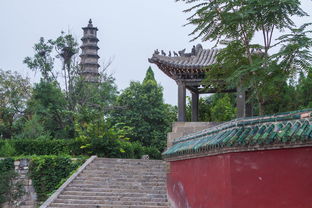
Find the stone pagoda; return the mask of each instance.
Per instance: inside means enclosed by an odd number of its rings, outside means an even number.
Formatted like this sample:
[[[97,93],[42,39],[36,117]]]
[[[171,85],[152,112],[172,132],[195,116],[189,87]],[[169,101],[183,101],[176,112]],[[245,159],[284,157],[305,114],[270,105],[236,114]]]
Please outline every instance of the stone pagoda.
[[[100,65],[98,64],[98,60],[100,57],[98,56],[98,52],[99,48],[97,44],[99,40],[97,37],[97,31],[98,31],[97,27],[93,27],[92,21],[90,18],[88,26],[86,27],[81,28],[83,29],[82,46],[80,47],[82,50],[80,57],[81,59],[80,64],[81,68],[80,75],[86,82],[99,82],[99,69]]]

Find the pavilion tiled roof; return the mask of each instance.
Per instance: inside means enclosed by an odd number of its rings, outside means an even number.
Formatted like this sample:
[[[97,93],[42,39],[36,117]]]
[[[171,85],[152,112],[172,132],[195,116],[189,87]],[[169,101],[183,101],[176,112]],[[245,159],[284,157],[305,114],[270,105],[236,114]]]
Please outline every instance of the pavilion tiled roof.
[[[163,153],[164,160],[170,161],[222,154],[232,152],[253,151],[271,149],[293,148],[307,146],[312,146],[312,109],[308,109],[304,110],[296,111],[267,116],[255,117],[236,119],[205,130],[175,139],[172,146]]]
[[[208,66],[216,63],[216,56],[219,50],[220,49],[203,49],[199,43],[195,48],[195,45],[190,53],[185,53],[185,49],[178,53],[174,52],[172,57],[169,51],[170,55],[163,52],[159,53],[157,49],[148,62],[155,64],[165,73],[171,77],[176,73],[182,72],[195,73],[205,72]]]

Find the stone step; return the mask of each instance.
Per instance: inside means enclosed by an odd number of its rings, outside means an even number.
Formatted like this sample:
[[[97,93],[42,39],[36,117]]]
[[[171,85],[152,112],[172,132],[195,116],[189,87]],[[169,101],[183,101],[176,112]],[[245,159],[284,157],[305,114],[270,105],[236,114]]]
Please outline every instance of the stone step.
[[[98,188],[107,188],[122,189],[143,190],[149,190],[147,189],[153,190],[157,190],[166,189],[164,185],[158,185],[160,184],[155,185],[151,184],[147,185],[137,184],[123,184],[125,185],[120,184],[116,184],[106,183],[107,184],[101,183],[103,184],[97,183],[99,184],[93,183],[84,183],[74,182],[67,187],[79,187]]]
[[[57,208],[61,207],[68,208],[169,208],[169,205],[163,206],[155,206],[137,205],[120,205],[104,204],[96,204],[98,205],[90,204],[86,204],[82,205],[78,204],[68,204],[58,203],[54,203],[48,208]]]
[[[162,186],[123,186],[107,185],[103,185],[85,184],[71,184],[67,187],[72,188],[78,189],[85,188],[92,188],[113,189],[126,190],[130,190],[137,191],[139,190],[148,192],[151,190],[162,190],[166,191],[166,188]]]
[[[108,172],[123,171],[126,173],[129,172],[143,172],[141,171],[150,172],[163,172],[161,171],[165,170],[165,166],[157,168],[142,167],[138,166],[125,166],[127,165],[120,167],[108,167],[104,165],[103,166],[99,165],[90,165],[86,170],[92,169],[93,170],[100,170]]]
[[[155,160],[136,160],[135,162],[127,161],[120,162],[112,161],[111,162],[106,160],[96,160],[98,161],[94,161],[91,165],[96,165],[100,164],[103,165],[103,164],[107,166],[120,166],[124,165],[129,166],[142,166],[146,167],[147,166],[151,166],[153,168],[157,167],[161,167],[164,163],[165,164],[167,163],[163,161],[156,161],[155,163]]]
[[[132,201],[151,202],[159,202],[166,203],[168,199],[164,198],[154,198],[150,196],[140,195],[142,196],[122,196],[118,195],[106,197],[101,196],[97,196],[91,195],[93,196],[74,195],[62,195],[57,198],[59,199],[69,199],[74,200],[72,199],[87,200],[99,200],[108,199],[111,201]]]
[[[146,197],[160,199],[167,199],[167,195],[165,194],[152,194],[144,192],[137,192],[133,193],[133,191],[129,192],[120,192],[116,193],[112,192],[95,192],[77,191],[65,191],[67,190],[63,191],[61,196],[71,195],[72,196],[79,196],[77,197],[84,196],[92,196],[111,197],[117,197],[115,196],[124,197],[141,197],[144,193]]]
[[[125,189],[107,188],[99,188],[83,187],[79,187],[69,186],[64,190],[71,191],[76,191],[93,192],[112,192],[127,193],[133,191],[139,191],[143,193],[154,194],[166,194],[166,188],[165,188],[162,190],[154,190],[136,189]]]
[[[97,166],[101,167],[116,168],[133,167],[147,168],[150,167],[152,169],[162,168],[165,163],[156,164],[150,163],[140,163],[134,164],[136,163],[129,164],[125,164],[127,163],[121,164],[116,163],[106,164],[105,162],[102,162],[98,163],[94,163],[90,164],[90,167],[97,167]]]
[[[167,197],[166,178],[166,163],[162,161],[152,160],[117,159],[100,158],[96,158],[92,163],[85,167],[85,168],[71,183],[70,182],[55,200],[49,205],[49,208],[65,207],[68,208],[125,208],[169,208],[169,205]]]
[[[102,181],[119,182],[146,182],[144,181],[153,182],[166,181],[166,177],[164,176],[160,177],[148,176],[128,177],[129,176],[115,177],[111,177],[103,175],[99,176],[94,176],[90,175],[87,177],[82,175],[77,177],[76,180],[91,181]]]
[[[88,175],[92,175],[97,174],[102,176],[100,177],[110,176],[108,177],[112,176],[116,177],[121,176],[140,177],[138,176],[154,177],[158,177],[158,176],[162,177],[166,176],[165,169],[164,172],[147,172],[141,171],[143,172],[139,172],[131,171],[133,172],[122,173],[122,171],[111,172],[107,171],[97,170],[85,170],[79,175],[83,175],[81,174],[88,176]]]
[[[105,199],[99,200],[87,200],[69,199],[56,199],[53,204],[61,203],[62,204],[80,204],[78,205],[91,204],[95,205],[102,204],[121,205],[129,205],[133,206],[136,205],[157,206],[165,206],[169,203],[165,202],[156,202],[138,201],[132,201],[134,200],[128,201],[114,201],[109,199],[103,200]]]
[[[96,180],[88,179],[90,180],[86,180],[76,179],[72,184],[85,184],[92,185],[90,184],[96,185],[100,185],[98,186],[104,185],[113,184],[116,186],[154,186],[165,186],[166,184],[165,182],[161,181],[147,181],[149,180],[143,181],[145,180],[138,182],[140,181],[117,181],[108,179]]]
[[[21,205],[17,207],[21,208],[33,208],[37,206],[34,205]]]
[[[165,167],[157,168],[139,167],[134,167],[136,166],[130,167],[115,167],[97,166],[89,166],[87,170],[91,170],[89,169],[96,170],[100,170],[104,172],[111,173],[118,171],[119,172],[129,173],[136,172],[144,172],[151,173],[149,172],[155,173],[162,172],[166,169]]]
[[[165,161],[159,160],[151,160],[135,159],[129,159],[113,158],[97,158],[94,162],[94,163],[105,162],[105,164],[114,163],[122,164],[123,163],[129,164],[134,163],[148,163],[159,164],[166,163]]]

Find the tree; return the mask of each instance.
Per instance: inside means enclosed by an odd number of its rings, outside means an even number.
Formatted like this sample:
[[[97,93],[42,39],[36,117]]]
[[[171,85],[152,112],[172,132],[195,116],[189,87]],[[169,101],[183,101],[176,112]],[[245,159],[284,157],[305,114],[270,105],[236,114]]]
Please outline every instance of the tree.
[[[294,15],[300,17],[308,15],[300,7],[300,0],[276,0],[272,1],[250,0],[220,0],[204,1],[198,4],[196,0],[180,0],[189,3],[197,3],[185,12],[195,12],[188,20],[188,24],[195,24],[195,30],[190,34],[195,35],[194,39],[201,38],[205,41],[216,41],[216,46],[223,42],[228,46],[222,50],[217,57],[217,63],[208,74],[205,81],[207,85],[218,87],[231,86],[240,87],[250,92],[250,101],[253,98],[257,101],[259,114],[263,114],[267,88],[272,88],[272,84],[284,82],[296,75],[301,71],[307,72],[311,69],[308,67],[312,62],[312,56],[309,50],[312,46],[311,40],[307,35],[312,32],[305,29],[311,24],[306,24],[296,29],[292,19]],[[281,32],[288,29],[292,33],[280,37],[277,44],[273,45],[273,33],[277,30]],[[263,44],[253,44],[255,33],[262,33],[263,40]],[[278,53],[270,55],[269,51],[273,48],[283,45]]]
[[[54,58],[52,57],[53,47],[50,40],[46,42],[44,38],[42,37],[41,36],[39,43],[35,44],[34,49],[35,53],[33,58],[29,57],[24,58],[24,62],[31,70],[36,71],[40,71],[44,80],[47,81],[56,81],[56,76],[54,72],[53,73],[54,63]]]
[[[297,85],[296,95],[298,96],[299,106],[300,104],[299,108],[312,108],[312,95],[311,91],[312,87],[312,72],[309,72],[306,77],[304,74],[301,74],[298,86]]]
[[[100,72],[99,83],[89,83],[82,79],[83,78],[78,78],[75,83],[74,88],[74,95],[73,97],[76,108],[78,111],[83,108],[97,111],[97,113],[103,116],[109,112],[113,110],[117,97],[118,92],[117,87],[115,83],[115,78],[104,70]]]
[[[116,109],[112,115],[112,119],[113,123],[120,123],[130,127],[133,129],[130,135],[131,141],[139,141],[146,146],[154,146],[161,150],[164,149],[166,142],[166,133],[169,131],[171,122],[176,118],[176,114],[175,109],[163,103],[163,89],[156,81],[151,67],[149,67],[146,73],[146,75],[142,83],[138,82],[131,82],[129,87],[125,89],[117,99],[117,105],[126,107],[123,109]],[[172,117],[175,113],[175,118]]]
[[[54,46],[57,53],[57,58],[61,58],[63,63],[63,68],[62,70],[64,74],[65,91],[67,99],[68,99],[69,109],[73,110],[74,106],[73,100],[74,92],[74,83],[75,79],[77,79],[79,75],[78,72],[78,68],[79,68],[77,64],[74,60],[75,56],[78,52],[78,44],[77,42],[71,34],[66,34],[66,36],[62,30],[61,35],[61,36],[60,36],[55,40],[50,40],[50,43]]]
[[[0,138],[9,138],[13,136],[17,131],[14,124],[17,120],[21,118],[26,108],[26,103],[31,95],[31,86],[29,80],[26,78],[24,78],[16,72],[4,71],[0,69]]]
[[[198,121],[202,122],[206,121],[204,122],[212,121],[211,114],[211,109],[212,105],[211,98],[212,96],[208,97],[204,97],[206,98],[200,97],[199,100],[198,104],[199,116]],[[191,98],[189,97],[187,97],[186,114],[186,119],[187,121],[191,121],[192,111],[192,105]]]
[[[211,112],[211,116],[213,121],[227,121],[232,119],[235,118],[236,114],[236,111],[234,107],[233,109],[230,98],[226,93],[222,98],[217,100],[214,106],[212,107]]]
[[[199,121],[207,122],[224,121],[230,120],[234,118],[235,118],[236,109],[235,108],[235,97],[233,94],[221,93],[217,93],[210,96],[204,97],[200,97],[199,102]],[[186,110],[187,118],[189,122],[191,119],[191,101],[189,98]]]
[[[29,120],[34,119],[35,115],[39,121],[44,128],[44,132],[50,133],[53,138],[70,138],[74,136],[73,134],[74,132],[73,125],[70,120],[71,112],[67,111],[67,104],[66,99],[64,95],[61,90],[55,82],[48,82],[42,81],[35,85],[32,96],[28,102],[27,113]]]
[[[24,61],[30,69],[40,71],[42,75],[40,83],[35,85],[33,95],[28,103],[26,122],[22,127],[23,131],[19,136],[24,138],[30,135],[38,136],[31,131],[31,125],[40,123],[43,129],[39,128],[45,138],[50,135],[54,138],[71,138],[75,136],[74,125],[75,117],[79,117],[79,122],[91,122],[108,116],[107,110],[112,107],[116,99],[117,91],[114,78],[105,71],[110,64],[105,65],[104,69],[100,73],[99,83],[89,83],[82,79],[79,74],[80,69],[78,65],[75,61],[75,55],[78,51],[78,44],[71,34],[65,34],[62,32],[60,36],[54,40],[51,39],[46,42],[44,38],[40,38],[40,42],[34,45],[35,53],[34,58],[26,57]],[[65,90],[61,89],[62,84],[59,83],[55,75],[60,71],[54,65],[55,60],[54,56],[61,59],[63,64],[62,70],[64,74],[65,86]]]
[[[35,114],[33,114],[30,119],[25,122],[24,123],[22,128],[20,134],[14,136],[17,138],[22,139],[36,139],[40,138],[45,139],[51,139],[50,132],[49,132],[45,130],[45,126],[43,126],[42,118],[41,118]]]

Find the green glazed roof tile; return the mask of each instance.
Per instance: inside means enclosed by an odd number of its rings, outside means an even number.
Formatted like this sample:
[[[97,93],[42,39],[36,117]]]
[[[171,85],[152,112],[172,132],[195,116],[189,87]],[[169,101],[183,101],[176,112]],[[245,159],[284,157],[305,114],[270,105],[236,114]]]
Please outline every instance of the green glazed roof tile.
[[[260,147],[266,145],[266,146],[280,144],[290,145],[297,142],[312,142],[312,109],[305,109],[307,110],[302,110],[266,116],[261,116],[246,118],[241,118],[230,121],[211,128],[207,129],[185,136],[175,139],[172,146],[163,153],[163,158],[171,158],[201,153],[213,151],[215,155],[219,150],[221,154],[224,148],[243,148],[251,148],[254,146]]]
[[[251,131],[253,129],[249,128],[245,128],[243,133],[241,135],[237,140],[236,145],[239,146],[237,145],[242,145],[246,144],[245,141],[245,139]]]

